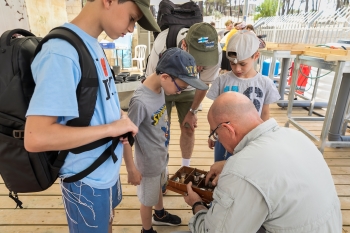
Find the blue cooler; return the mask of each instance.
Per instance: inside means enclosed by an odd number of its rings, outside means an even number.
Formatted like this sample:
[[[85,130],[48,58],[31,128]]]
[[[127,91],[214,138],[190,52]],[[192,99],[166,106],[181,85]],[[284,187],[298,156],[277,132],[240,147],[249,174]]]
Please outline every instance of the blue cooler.
[[[113,42],[110,43],[106,42],[101,42],[100,44],[103,49],[115,49],[115,43]]]
[[[269,69],[271,61],[271,59],[268,59],[263,61],[262,70],[262,75],[267,76],[269,75]],[[278,74],[280,63],[278,60],[276,60],[274,74],[274,76],[277,76]]]

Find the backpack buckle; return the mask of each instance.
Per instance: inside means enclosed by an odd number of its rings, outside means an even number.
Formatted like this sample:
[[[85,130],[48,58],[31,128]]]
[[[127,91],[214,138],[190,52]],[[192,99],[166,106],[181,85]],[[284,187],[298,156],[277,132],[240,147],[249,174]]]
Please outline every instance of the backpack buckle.
[[[16,138],[20,139],[24,138],[24,130],[13,130],[13,137]]]

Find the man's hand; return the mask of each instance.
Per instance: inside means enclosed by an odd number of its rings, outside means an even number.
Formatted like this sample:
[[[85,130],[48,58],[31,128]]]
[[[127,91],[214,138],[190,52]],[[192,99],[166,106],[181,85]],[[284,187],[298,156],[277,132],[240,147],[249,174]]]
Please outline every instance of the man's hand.
[[[209,137],[208,140],[208,146],[210,149],[214,149],[213,148],[215,145],[215,141],[212,141]]]
[[[142,176],[140,172],[135,168],[130,171],[128,171],[128,183],[129,183],[136,186],[136,185],[140,185],[141,179],[142,181]]]
[[[205,183],[207,185],[209,181],[209,180],[212,176],[216,176],[215,177],[212,182],[212,183],[215,187],[219,178],[220,173],[221,173],[226,162],[227,161],[218,161],[220,162],[215,162],[211,167],[209,172],[207,173]]]
[[[188,127],[189,126],[192,130],[193,132],[196,127],[197,129],[197,116],[194,114],[190,112],[188,112],[185,117],[182,123],[183,128],[184,127]]]
[[[187,185],[187,196],[184,196],[184,199],[187,204],[192,207],[194,203],[199,202],[197,201],[202,201],[202,200],[199,195],[195,192],[193,191],[192,186],[192,182],[189,182]]]

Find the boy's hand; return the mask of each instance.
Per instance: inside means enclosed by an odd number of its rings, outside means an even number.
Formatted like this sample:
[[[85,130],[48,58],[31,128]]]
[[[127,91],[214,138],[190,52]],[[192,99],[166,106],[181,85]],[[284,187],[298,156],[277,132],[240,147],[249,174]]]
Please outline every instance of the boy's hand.
[[[188,127],[186,128],[190,127],[193,132],[196,127],[197,129],[197,116],[194,114],[190,112],[188,112],[185,117],[182,123],[183,128],[184,127]]]
[[[131,132],[133,137],[137,134],[138,130],[138,128],[127,116],[123,114],[121,118],[121,119],[115,121],[110,124],[112,126],[111,133],[111,137],[116,137],[122,135],[126,133]]]
[[[133,170],[128,171],[128,183],[129,183],[136,186],[136,185],[140,185],[141,179],[142,181],[142,176],[140,172],[135,168],[131,169]]]
[[[214,149],[213,148],[215,145],[215,141],[212,141],[209,137],[208,140],[208,145],[210,149]]]

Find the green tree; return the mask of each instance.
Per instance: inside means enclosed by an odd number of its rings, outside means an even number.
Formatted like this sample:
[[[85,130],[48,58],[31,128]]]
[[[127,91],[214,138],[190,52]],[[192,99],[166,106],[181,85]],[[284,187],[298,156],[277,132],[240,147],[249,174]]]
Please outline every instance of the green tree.
[[[277,9],[278,5],[278,0],[265,0],[260,4],[262,5],[257,6],[256,9],[257,14],[254,16],[254,20],[256,20],[260,18],[260,17],[264,17],[275,16],[276,14]]]

